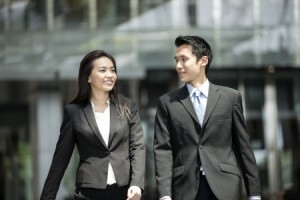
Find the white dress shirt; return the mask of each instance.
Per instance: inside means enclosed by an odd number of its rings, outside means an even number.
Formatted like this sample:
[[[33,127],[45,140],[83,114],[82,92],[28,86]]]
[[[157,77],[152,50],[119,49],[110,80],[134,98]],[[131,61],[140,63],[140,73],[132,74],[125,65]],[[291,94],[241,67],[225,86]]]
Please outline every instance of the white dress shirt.
[[[193,97],[195,90],[201,90],[199,91],[203,94],[201,95],[200,96],[200,102],[203,108],[205,114],[206,107],[207,105],[207,101],[209,90],[209,82],[207,78],[206,81],[198,88],[194,88],[192,85],[188,84],[187,83],[187,88],[189,92],[191,100],[193,101]],[[201,171],[204,176],[205,174],[205,173],[203,169],[202,164],[200,167],[200,171]],[[200,122],[200,123],[202,127],[203,122]]]
[[[190,97],[193,103],[194,98],[193,97],[195,90],[199,90],[202,94],[200,96],[200,101],[202,108],[203,106],[204,112],[205,113],[206,108],[207,104],[207,100],[209,91],[209,82],[207,78],[206,81],[198,88],[194,88],[192,85],[188,84],[187,83],[187,88],[189,92],[190,96]],[[200,122],[200,123],[202,127],[202,122]]]
[[[108,99],[107,104],[107,106],[103,112],[96,112],[94,106],[93,102],[91,100],[91,106],[92,104],[94,114],[98,128],[102,137],[104,140],[106,145],[108,145],[109,136],[110,128],[110,103]],[[108,166],[108,171],[107,184],[110,185],[116,183],[116,180],[115,175],[112,167],[110,162]]]

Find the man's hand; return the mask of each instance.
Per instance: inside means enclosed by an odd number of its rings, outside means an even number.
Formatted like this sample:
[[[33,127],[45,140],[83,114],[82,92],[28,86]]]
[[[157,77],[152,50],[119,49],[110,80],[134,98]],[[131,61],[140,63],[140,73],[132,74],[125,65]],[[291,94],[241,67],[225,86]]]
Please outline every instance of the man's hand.
[[[128,189],[127,196],[127,200],[140,200],[141,196],[141,189],[137,186],[132,186]]]

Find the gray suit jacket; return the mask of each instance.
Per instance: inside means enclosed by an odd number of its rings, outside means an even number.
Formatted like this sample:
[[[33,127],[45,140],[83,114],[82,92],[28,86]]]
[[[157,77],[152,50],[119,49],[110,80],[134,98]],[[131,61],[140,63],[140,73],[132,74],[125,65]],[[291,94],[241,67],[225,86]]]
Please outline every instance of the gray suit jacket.
[[[118,186],[134,185],[144,189],[145,156],[144,141],[142,128],[140,122],[140,116],[136,105],[130,100],[130,107],[132,115],[129,121],[126,116],[122,117],[118,114],[114,104],[110,103],[110,132],[108,145],[106,145],[98,129],[92,108],[91,103],[74,104],[70,104],[65,107],[64,118],[61,126],[60,135],[56,147],[51,166],[42,192],[41,199],[55,199],[59,186],[65,170],[70,160],[75,144],[78,150],[80,162],[79,161],[76,177],[76,186],[79,187],[102,189],[106,188],[107,182],[108,164],[110,162],[114,171]]]
[[[198,189],[200,174],[199,168],[202,164],[209,184],[216,197],[220,200],[240,200],[239,194],[241,177],[243,176],[246,189],[249,196],[253,196],[260,195],[260,184],[257,166],[250,142],[250,138],[247,132],[243,113],[241,96],[239,92],[230,88],[215,85],[210,83],[206,111],[202,128],[200,125],[186,86],[164,95],[159,98],[155,123],[154,151],[155,155],[156,177],[159,197],[166,196],[171,196],[173,200],[195,200]]]

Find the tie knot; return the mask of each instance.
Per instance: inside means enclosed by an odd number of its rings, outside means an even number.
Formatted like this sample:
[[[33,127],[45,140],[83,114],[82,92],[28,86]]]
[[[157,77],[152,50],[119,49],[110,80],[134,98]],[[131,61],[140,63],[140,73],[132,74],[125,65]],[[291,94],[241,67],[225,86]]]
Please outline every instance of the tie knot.
[[[201,95],[201,91],[199,90],[195,90],[194,94],[196,97],[200,97]]]

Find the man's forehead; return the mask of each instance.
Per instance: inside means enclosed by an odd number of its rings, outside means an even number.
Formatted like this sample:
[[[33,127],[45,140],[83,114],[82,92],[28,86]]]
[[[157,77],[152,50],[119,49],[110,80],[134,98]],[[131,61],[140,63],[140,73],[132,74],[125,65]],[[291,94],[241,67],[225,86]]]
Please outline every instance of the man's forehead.
[[[179,46],[177,49],[176,47],[175,57],[185,56],[190,55],[192,55],[192,49],[190,45],[183,45]]]

